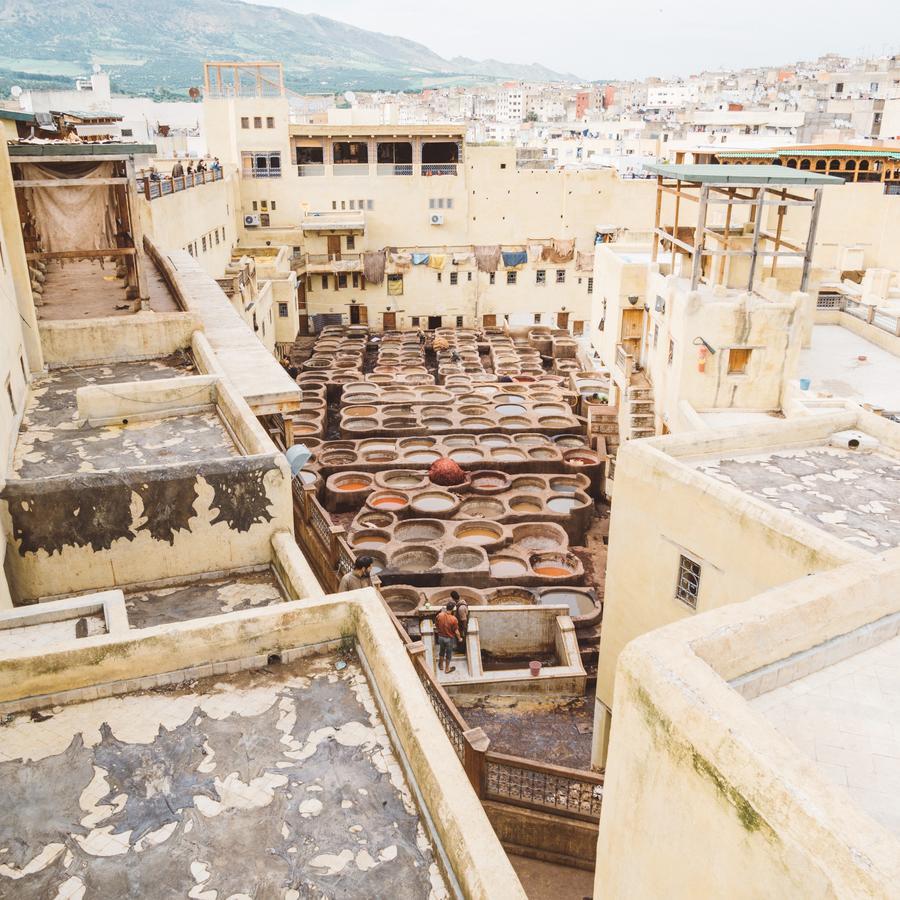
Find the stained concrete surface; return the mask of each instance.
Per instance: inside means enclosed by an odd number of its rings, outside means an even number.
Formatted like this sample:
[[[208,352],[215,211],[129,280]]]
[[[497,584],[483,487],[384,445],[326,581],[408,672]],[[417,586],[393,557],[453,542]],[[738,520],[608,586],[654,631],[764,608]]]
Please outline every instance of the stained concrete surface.
[[[132,628],[142,628],[270,605],[284,600],[279,584],[271,570],[254,572],[207,580],[193,580],[179,584],[124,593],[129,622]]]
[[[900,544],[900,461],[878,452],[853,451],[821,446],[723,458],[715,461],[703,461],[695,464],[699,470],[748,494],[798,516],[850,543],[878,553]]]
[[[593,885],[594,877],[591,871],[584,870],[510,854],[509,858],[520,880],[529,900],[590,900],[593,895]]]
[[[481,727],[491,740],[491,749],[497,752],[515,755],[569,767],[585,769],[590,768],[593,703],[588,697],[570,701],[552,701],[524,698],[488,697],[473,706],[467,706],[459,710],[470,727]]]
[[[88,637],[107,633],[105,618],[101,612],[87,615],[76,614],[71,617],[57,621],[26,625],[14,628],[0,629],[0,657],[16,653],[29,652],[56,644],[69,642],[81,637]]]
[[[338,673],[333,655],[203,682],[174,690],[158,690],[57,708],[42,722],[21,714],[0,729],[0,790],[6,812],[0,819],[0,897],[32,898],[191,897],[207,900],[234,897],[275,898],[445,898],[448,893],[363,674],[354,662]]]

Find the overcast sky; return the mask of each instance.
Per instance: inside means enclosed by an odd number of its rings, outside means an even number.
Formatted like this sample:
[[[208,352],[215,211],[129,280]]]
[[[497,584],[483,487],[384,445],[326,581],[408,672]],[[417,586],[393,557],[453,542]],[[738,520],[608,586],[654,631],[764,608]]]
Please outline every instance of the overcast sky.
[[[523,63],[537,62],[590,79],[686,74],[699,70],[785,63],[830,52],[852,55],[900,52],[896,0],[867,0],[861,3],[844,0],[783,0],[773,3],[742,3],[739,8],[716,0],[657,0],[541,2],[530,0],[451,0],[438,3],[416,0],[252,0],[301,12],[312,12],[364,28],[417,40],[445,57],[459,56]]]

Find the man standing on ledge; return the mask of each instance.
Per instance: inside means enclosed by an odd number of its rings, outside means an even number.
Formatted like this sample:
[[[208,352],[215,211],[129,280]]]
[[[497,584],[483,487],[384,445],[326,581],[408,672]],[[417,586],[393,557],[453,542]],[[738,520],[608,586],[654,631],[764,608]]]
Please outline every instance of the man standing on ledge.
[[[371,586],[370,568],[373,562],[373,558],[369,556],[361,556],[356,561],[352,570],[348,572],[341,578],[338,590],[341,592],[349,591]]]
[[[453,612],[455,607],[453,601],[449,601],[444,609],[437,615],[435,623],[439,648],[439,669],[447,674],[454,672],[456,667],[451,665],[453,649],[456,640],[462,640],[457,619]]]

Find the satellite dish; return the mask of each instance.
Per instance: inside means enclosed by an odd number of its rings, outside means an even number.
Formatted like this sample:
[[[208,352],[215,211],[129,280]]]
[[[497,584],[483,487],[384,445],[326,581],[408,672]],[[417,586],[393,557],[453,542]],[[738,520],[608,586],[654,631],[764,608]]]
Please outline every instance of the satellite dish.
[[[291,467],[292,477],[296,477],[311,457],[313,453],[303,444],[296,444],[287,450],[285,454],[287,460]]]
[[[23,92],[23,90],[19,85],[15,85],[11,87],[10,93],[12,97],[16,98],[20,97]]]
[[[348,103],[353,104],[356,99],[356,94],[352,91],[346,91],[343,96],[344,96]]]
[[[98,64],[93,64],[92,69],[93,74],[98,74],[102,71],[102,67]]]

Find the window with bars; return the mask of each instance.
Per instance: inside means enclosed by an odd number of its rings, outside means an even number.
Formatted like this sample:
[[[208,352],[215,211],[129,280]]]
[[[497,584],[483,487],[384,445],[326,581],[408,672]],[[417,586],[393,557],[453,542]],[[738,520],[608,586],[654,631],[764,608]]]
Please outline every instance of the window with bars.
[[[287,302],[279,302],[278,306],[279,316],[283,318],[287,318],[289,313],[289,308]]]
[[[250,127],[249,122],[249,117],[241,117],[240,121],[242,129],[247,129]]]
[[[254,128],[261,128],[262,126],[262,118],[260,117],[254,117]]]
[[[350,251],[355,249],[355,237],[352,235],[346,235],[346,250]]]
[[[494,286],[496,279],[496,274],[495,272],[491,272],[490,274],[489,272],[489,283]]]
[[[454,286],[458,284],[458,272],[450,272],[450,284]]]
[[[565,283],[566,277],[566,270],[562,269],[558,269],[556,272],[556,283],[561,284]]]
[[[588,277],[587,282],[587,294],[593,294],[594,281],[593,277]]]
[[[701,567],[698,562],[682,554],[679,559],[678,577],[675,594],[676,598],[696,610],[699,591],[701,572]]]
[[[275,127],[275,122],[274,117],[268,117],[266,118],[266,122],[267,128],[271,129]]]
[[[546,270],[540,270],[540,269],[536,271],[536,284],[541,285],[546,284]]]
[[[463,326],[463,320],[464,322],[463,316],[457,316],[456,319],[456,327],[458,328],[462,328]]]
[[[506,274],[506,281],[508,285],[515,285],[517,282],[517,271],[508,271]]]

